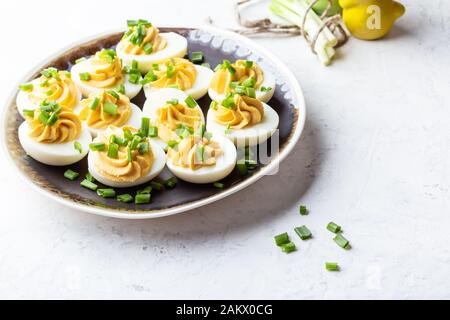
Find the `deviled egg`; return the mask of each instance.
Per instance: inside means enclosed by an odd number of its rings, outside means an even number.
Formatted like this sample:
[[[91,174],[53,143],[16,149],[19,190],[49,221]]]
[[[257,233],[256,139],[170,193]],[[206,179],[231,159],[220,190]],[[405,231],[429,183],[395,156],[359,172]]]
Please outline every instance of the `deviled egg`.
[[[149,94],[143,108],[143,116],[150,118],[154,127],[156,127],[157,137],[156,141],[164,148],[169,144],[171,144],[197,131],[201,125],[205,123],[203,112],[200,107],[193,98],[184,92],[177,89],[164,88]]]
[[[212,100],[222,101],[228,93],[232,93],[247,92],[248,95],[264,102],[268,102],[273,96],[276,84],[274,76],[269,72],[264,70],[255,62],[247,60],[238,60],[232,65],[228,60],[224,60],[223,63],[217,66],[208,91],[209,95]]]
[[[214,72],[209,68],[199,65],[195,65],[189,60],[181,58],[171,58],[165,60],[158,64],[154,64],[143,79],[144,87],[144,91],[146,96],[157,90],[164,88],[176,88],[183,91],[197,100],[203,97],[207,92]]]
[[[103,49],[90,58],[80,61],[72,67],[71,71],[73,80],[84,96],[88,97],[91,93],[98,94],[105,90],[117,90],[122,92],[131,99],[138,95],[142,88],[140,75],[136,68],[136,64],[131,68],[122,68],[122,62],[114,50]]]
[[[236,164],[237,154],[236,149],[232,142],[226,138],[220,135],[214,136],[207,133],[203,135],[197,134],[186,137],[173,147],[169,148],[168,153],[167,165],[170,171],[177,177],[185,181],[198,184],[203,184],[216,182],[228,176],[233,170]]]
[[[67,71],[59,71],[55,68],[47,68],[41,72],[41,77],[38,78],[28,83],[21,84],[19,87],[20,91],[17,97],[16,102],[19,113],[24,117],[24,110],[32,111],[39,108],[43,102],[54,102],[68,109],[78,111],[80,107],[81,93],[71,79],[71,73]]]
[[[188,44],[186,38],[178,34],[172,32],[166,33],[159,33],[159,30],[149,22],[145,20],[131,20],[127,22],[128,26],[128,30],[124,35],[122,39],[118,44],[116,50],[118,55],[123,61],[124,65],[131,66],[133,61],[137,61],[141,73],[146,73],[152,68],[152,64],[159,63],[169,58],[182,57],[186,56]]]
[[[139,127],[141,123],[142,113],[140,108],[132,103],[128,97],[113,90],[106,90],[99,94],[92,93],[89,97],[81,101],[82,109],[79,115],[81,120],[85,121],[86,124],[92,135],[95,137],[100,133],[107,129],[111,125],[117,127],[128,126]]]
[[[234,94],[229,94],[226,99],[222,100],[221,102],[213,101],[207,115],[207,130],[214,134],[220,134],[226,136],[238,146],[250,146],[262,143],[272,136],[278,127],[279,123],[279,117],[276,111],[266,104],[256,99],[244,95]]]
[[[21,124],[18,131],[19,140],[23,148],[28,155],[39,162],[49,165],[58,166],[63,166],[72,164],[78,162],[86,156],[89,150],[89,146],[92,140],[88,130],[84,128],[78,116],[69,109],[64,107],[61,107],[55,103],[47,103],[39,108],[26,113],[26,121]]]
[[[110,126],[92,142],[88,158],[88,166],[90,174],[98,181],[105,185],[112,187],[124,188],[141,185],[151,180],[160,174],[165,165],[166,159],[166,155],[163,149],[150,139],[142,134],[138,129],[131,127],[125,127],[119,128]]]

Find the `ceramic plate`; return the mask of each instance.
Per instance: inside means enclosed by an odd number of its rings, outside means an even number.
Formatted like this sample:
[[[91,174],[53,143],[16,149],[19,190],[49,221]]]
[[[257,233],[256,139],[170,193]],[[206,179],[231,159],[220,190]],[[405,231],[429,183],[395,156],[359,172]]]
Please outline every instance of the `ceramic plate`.
[[[50,167],[37,162],[26,155],[18,140],[18,128],[23,120],[17,110],[15,102],[18,89],[14,90],[4,109],[2,121],[3,125],[2,136],[3,144],[14,168],[32,186],[43,194],[67,206],[91,213],[112,217],[130,219],[143,219],[167,216],[196,208],[219,200],[245,188],[267,174],[274,171],[293,148],[301,136],[305,120],[305,105],[301,88],[290,70],[275,56],[249,39],[231,32],[208,27],[199,29],[191,28],[160,28],[161,32],[176,32],[188,38],[189,52],[196,51],[204,52],[206,62],[213,68],[224,59],[232,61],[239,59],[254,60],[275,75],[277,85],[275,95],[269,103],[278,113],[280,118],[279,133],[279,152],[271,155],[270,159],[246,176],[240,176],[236,170],[224,180],[225,189],[219,190],[210,185],[196,185],[180,181],[175,189],[152,194],[152,203],[145,205],[124,204],[112,199],[103,199],[95,193],[80,186],[79,181],[73,182],[63,178],[65,170],[70,168],[84,175],[87,171],[87,159],[67,167]],[[33,69],[21,82],[27,82],[39,76],[42,69],[53,66],[63,70],[71,67],[78,58],[91,55],[102,48],[113,48],[122,36],[122,32],[112,32],[78,42],[61,51]],[[205,114],[211,101],[207,96],[198,101]],[[141,108],[145,100],[143,92],[132,101]],[[135,193],[138,188],[120,189],[120,193]],[[162,179],[170,177],[171,173],[166,170],[161,174]]]

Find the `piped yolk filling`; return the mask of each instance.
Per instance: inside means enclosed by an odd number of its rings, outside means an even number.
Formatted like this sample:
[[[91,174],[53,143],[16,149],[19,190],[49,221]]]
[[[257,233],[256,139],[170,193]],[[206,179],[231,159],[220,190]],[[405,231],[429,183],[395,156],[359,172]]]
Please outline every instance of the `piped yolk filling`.
[[[245,128],[250,127],[261,122],[264,116],[264,107],[262,103],[258,100],[247,96],[243,96],[236,94],[233,96],[234,106],[230,107],[226,107],[222,105],[222,104],[218,106],[217,110],[214,110],[214,118],[216,122],[227,127],[231,129],[241,129]]]
[[[197,170],[203,167],[211,167],[217,164],[217,158],[223,155],[223,152],[218,143],[207,139],[196,136],[189,136],[180,141],[178,145],[173,149],[169,149],[168,156],[174,165],[179,167],[188,168],[192,170]]]

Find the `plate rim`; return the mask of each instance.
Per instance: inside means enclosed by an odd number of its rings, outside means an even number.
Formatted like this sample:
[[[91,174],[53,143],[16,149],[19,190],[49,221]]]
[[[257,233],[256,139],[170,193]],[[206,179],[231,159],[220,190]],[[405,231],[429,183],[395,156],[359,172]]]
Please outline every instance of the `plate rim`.
[[[260,170],[254,175],[222,192],[216,194],[209,197],[173,207],[161,209],[157,211],[153,211],[138,213],[131,213],[124,210],[117,209],[113,211],[109,209],[81,204],[59,196],[45,189],[34,183],[22,172],[14,162],[6,143],[6,135],[7,113],[11,104],[17,95],[17,90],[13,89],[6,101],[6,107],[4,107],[1,114],[3,127],[1,131],[1,139],[4,151],[7,159],[10,164],[23,180],[35,190],[40,193],[63,205],[79,211],[106,217],[130,220],[139,220],[160,218],[182,213],[216,202],[250,186],[269,173],[280,164],[292,151],[301,137],[304,130],[306,119],[306,106],[303,91],[300,84],[290,69],[274,54],[254,41],[246,37],[235,32],[208,25],[195,26],[183,27],[179,26],[175,27],[166,27],[174,29],[178,28],[183,29],[204,30],[244,44],[247,44],[263,54],[270,59],[286,78],[287,82],[298,99],[298,105],[294,105],[298,112],[297,122],[290,139],[286,145],[276,158]],[[121,29],[114,29],[103,32],[80,39],[71,43],[44,59],[32,68],[18,83],[25,81],[35,74],[40,69],[57,57],[78,45],[81,45],[93,40],[122,31]]]

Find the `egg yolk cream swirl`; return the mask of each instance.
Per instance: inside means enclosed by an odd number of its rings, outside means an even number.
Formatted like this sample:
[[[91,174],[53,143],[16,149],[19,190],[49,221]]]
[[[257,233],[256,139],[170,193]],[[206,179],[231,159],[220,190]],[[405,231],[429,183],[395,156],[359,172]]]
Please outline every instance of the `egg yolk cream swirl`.
[[[111,90],[107,90],[98,95],[92,93],[90,97],[81,101],[83,108],[80,114],[81,120],[86,121],[86,123],[89,127],[99,129],[105,129],[110,125],[120,127],[127,123],[131,116],[132,110],[129,98],[126,96]]]
[[[122,67],[121,61],[113,50],[102,49],[102,50],[98,52],[91,58],[87,60],[81,73],[83,76],[82,81],[88,85],[97,88],[111,88],[121,84],[123,80]]]
[[[149,22],[145,20],[140,20],[136,21],[128,21],[129,28],[122,39],[125,43],[123,51],[128,54],[137,55],[148,55],[162,50],[167,47],[167,42],[164,38],[159,35],[159,30],[155,27]]]
[[[181,140],[175,148],[169,148],[168,155],[172,162],[176,166],[197,170],[203,167],[210,167],[215,165],[218,157],[224,154],[218,143],[197,135],[192,135]]]
[[[33,111],[33,115],[29,114],[26,116],[30,129],[29,136],[40,143],[51,144],[59,144],[74,141],[79,137],[82,129],[82,125],[80,120],[77,115],[73,113],[70,109],[60,106],[54,103],[45,103],[39,108]]]
[[[241,129],[250,127],[261,122],[264,116],[264,105],[258,100],[244,95],[234,94],[230,94],[222,103],[217,105],[216,110],[214,110],[214,118],[216,122],[225,126],[231,129]]]
[[[193,63],[188,60],[181,58],[170,58],[155,66],[150,70],[145,79],[149,79],[152,87],[157,88],[163,88],[174,87],[182,91],[187,90],[193,87],[197,76],[197,71]]]
[[[111,125],[106,131],[95,139],[93,144],[96,148],[95,155],[93,165],[98,173],[112,181],[123,182],[133,182],[147,175],[151,170],[154,160],[154,156],[148,138],[143,138],[138,134],[138,130],[132,127],[128,127],[118,128]]]
[[[66,71],[59,71],[54,68],[48,68],[41,72],[42,76],[32,82],[28,89],[28,98],[33,104],[38,105],[45,101],[50,102],[54,102],[65,108],[74,109],[78,102],[77,88],[71,78],[70,72]]]
[[[234,92],[235,86],[240,85],[257,89],[261,86],[264,80],[264,74],[259,65],[251,61],[243,60],[238,60],[232,65],[228,60],[224,60],[223,63],[216,68],[214,75],[211,81],[210,88],[220,94],[224,94]]]

